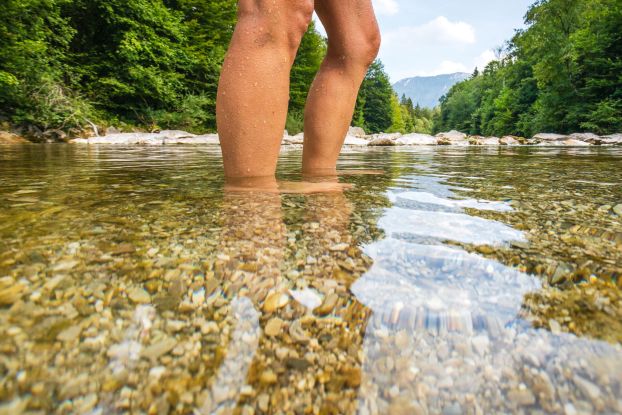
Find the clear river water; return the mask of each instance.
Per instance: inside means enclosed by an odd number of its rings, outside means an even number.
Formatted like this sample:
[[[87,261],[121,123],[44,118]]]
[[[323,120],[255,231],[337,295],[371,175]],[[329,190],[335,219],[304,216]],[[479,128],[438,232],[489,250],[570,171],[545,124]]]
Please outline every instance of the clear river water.
[[[340,158],[341,182],[354,185],[343,192],[303,195],[225,192],[220,152],[218,146],[121,147],[117,146],[31,145],[0,147],[0,414],[445,414],[622,414],[622,148],[473,147],[349,149]],[[282,153],[277,176],[283,180],[300,181],[300,149]],[[352,170],[381,170],[383,174],[353,174]]]

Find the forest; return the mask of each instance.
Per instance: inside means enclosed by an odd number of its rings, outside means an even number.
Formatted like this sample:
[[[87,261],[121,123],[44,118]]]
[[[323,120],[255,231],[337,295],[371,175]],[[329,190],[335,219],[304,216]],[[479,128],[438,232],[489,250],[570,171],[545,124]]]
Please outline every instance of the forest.
[[[237,6],[234,0],[5,0],[0,18],[0,129],[11,129],[32,139],[40,138],[46,131],[55,130],[78,136],[93,126],[114,126],[124,131],[170,129],[181,129],[193,132],[215,131],[215,99],[221,65],[236,22]],[[410,99],[396,96],[381,61],[372,65],[362,86],[352,123],[369,132],[429,133],[456,129],[470,134],[527,136],[542,131],[564,133],[586,131],[602,134],[622,131],[622,3],[618,0],[539,0],[530,7],[525,17],[526,26],[499,50],[498,58],[481,71],[476,70],[470,79],[454,86],[435,110],[415,107]],[[290,105],[286,128],[292,134],[302,131],[304,107],[307,92],[326,52],[327,42],[312,23],[303,39],[291,73]]]
[[[499,59],[490,63],[482,72],[476,71],[470,79],[454,86],[441,102],[441,110],[434,118],[436,131],[455,129],[471,134],[500,136],[509,134],[528,137],[537,132],[569,133],[587,131],[599,134],[618,133],[622,130],[622,2],[618,0],[540,0],[531,6],[525,17],[526,28],[518,31],[499,53]]]
[[[6,0],[0,20],[0,123],[33,139],[52,129],[77,134],[90,126],[114,126],[123,130],[183,129],[194,132],[215,131],[215,100],[220,68],[236,22],[236,0],[41,0]],[[413,108],[411,101],[398,99],[380,62],[376,62],[370,70],[358,100],[354,123],[370,132],[391,131],[412,131],[431,132],[432,111]],[[290,109],[286,128],[293,134],[302,131],[304,105],[307,92],[326,51],[326,42],[312,23],[303,39],[291,75]]]

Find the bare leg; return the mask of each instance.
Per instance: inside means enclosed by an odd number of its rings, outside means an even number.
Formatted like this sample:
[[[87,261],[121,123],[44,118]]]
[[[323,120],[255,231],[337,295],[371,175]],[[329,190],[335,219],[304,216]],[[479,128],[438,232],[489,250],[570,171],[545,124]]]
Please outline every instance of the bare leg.
[[[228,53],[223,66],[217,99],[217,121],[222,147],[225,172],[226,177],[251,177],[274,176],[288,108],[290,71],[300,42],[310,22],[314,6],[313,0],[239,0],[239,18]]]
[[[328,36],[328,53],[312,86],[308,98],[305,113],[305,136],[303,160],[303,172],[307,174],[320,174],[335,173],[336,163],[352,118],[358,92],[367,70],[377,55],[380,42],[380,36],[371,0],[315,0],[316,11],[326,29]]]

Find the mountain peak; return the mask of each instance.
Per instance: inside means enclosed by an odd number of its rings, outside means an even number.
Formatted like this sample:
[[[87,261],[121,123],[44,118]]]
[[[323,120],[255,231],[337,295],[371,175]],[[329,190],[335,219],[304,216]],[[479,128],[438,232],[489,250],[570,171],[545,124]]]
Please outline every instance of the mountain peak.
[[[432,76],[417,76],[403,79],[395,83],[393,87],[399,96],[405,95],[411,99],[415,105],[419,104],[421,107],[432,108],[438,105],[441,97],[446,94],[453,85],[469,78],[471,74],[458,72],[458,73],[447,74]]]

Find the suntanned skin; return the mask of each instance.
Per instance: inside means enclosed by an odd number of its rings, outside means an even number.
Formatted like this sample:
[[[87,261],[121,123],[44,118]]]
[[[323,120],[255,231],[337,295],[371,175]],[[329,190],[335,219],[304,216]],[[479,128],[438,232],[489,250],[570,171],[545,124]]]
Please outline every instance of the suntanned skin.
[[[336,163],[353,114],[357,94],[368,67],[376,56],[381,40],[370,0],[239,0],[239,19],[222,70],[217,99],[217,120],[223,155],[225,175],[233,187],[245,187],[247,183],[261,183],[287,192],[288,185],[278,185],[274,177],[288,109],[290,72],[298,48],[315,10],[326,28],[328,36],[328,52],[310,92],[305,113],[305,139],[303,155],[303,172],[308,175],[319,174],[336,174]],[[295,185],[294,193],[330,190],[326,184]]]

